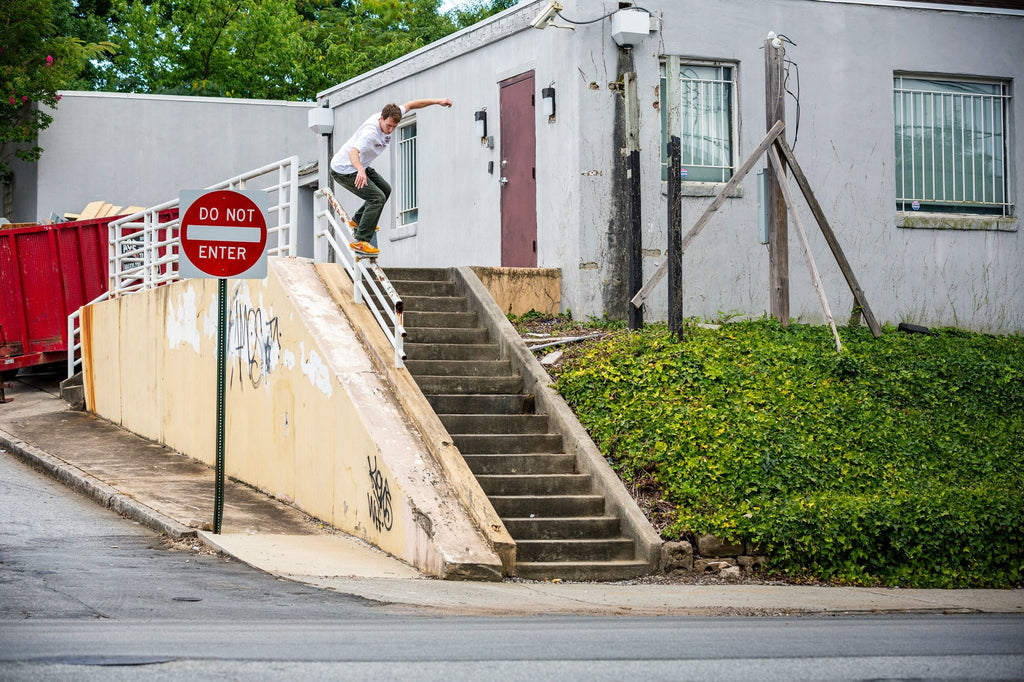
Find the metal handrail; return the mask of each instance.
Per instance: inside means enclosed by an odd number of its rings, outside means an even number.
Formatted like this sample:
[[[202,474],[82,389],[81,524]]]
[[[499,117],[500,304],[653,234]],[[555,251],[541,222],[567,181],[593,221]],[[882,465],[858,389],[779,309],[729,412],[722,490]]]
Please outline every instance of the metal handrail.
[[[180,247],[179,217],[167,219],[170,211],[178,207],[180,199],[176,198],[113,221],[108,225],[108,291],[89,304],[156,287],[178,280],[178,263]],[[245,189],[247,183],[271,177],[271,184],[253,189],[264,189],[271,197],[271,204],[268,208],[267,254],[278,256],[296,256],[297,250],[299,180],[299,161],[297,156],[292,156],[233,177],[206,188],[206,190],[230,189],[235,190]],[[81,363],[80,318],[79,311],[74,311],[68,318],[68,374],[72,377]]]
[[[349,216],[328,188],[321,188],[314,195],[317,203],[315,215],[315,260],[319,262],[335,262],[341,264],[353,282],[354,303],[367,305],[394,349],[395,367],[402,368],[405,360],[404,341],[406,334],[404,326],[404,303],[375,258],[357,257],[346,245],[352,240]],[[390,300],[390,308],[380,305]]]

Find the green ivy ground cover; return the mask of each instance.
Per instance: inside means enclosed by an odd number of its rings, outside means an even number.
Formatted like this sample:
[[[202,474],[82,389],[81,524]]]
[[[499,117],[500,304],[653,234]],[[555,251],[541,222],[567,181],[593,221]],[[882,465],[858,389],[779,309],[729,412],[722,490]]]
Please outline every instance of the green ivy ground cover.
[[[865,329],[841,329],[844,350],[838,355],[828,328],[794,325],[785,330],[772,320],[729,323],[715,330],[688,326],[681,340],[661,326],[614,333],[568,361],[557,375],[556,385],[622,477],[627,481],[654,480],[677,513],[662,535],[671,540],[710,532],[724,538],[754,540],[771,558],[769,569],[800,579],[913,587],[1009,587],[1024,584],[1024,339],[934,329],[931,335],[902,333],[890,328],[877,340]]]

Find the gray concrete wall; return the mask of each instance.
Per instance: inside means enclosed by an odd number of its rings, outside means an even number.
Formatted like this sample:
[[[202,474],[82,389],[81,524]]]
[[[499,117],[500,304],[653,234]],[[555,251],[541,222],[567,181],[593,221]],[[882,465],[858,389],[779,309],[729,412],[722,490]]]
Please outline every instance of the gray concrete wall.
[[[111,204],[151,206],[175,198],[181,189],[202,188],[295,154],[303,162],[316,160],[316,136],[306,127],[310,103],[89,92],[64,92],[52,124],[39,136],[44,152],[38,164],[17,166],[14,204],[18,221],[48,221],[51,214],[78,213],[89,201],[104,200]]]
[[[997,332],[1024,330],[1024,281],[1019,268],[1024,249],[1021,232],[908,229],[898,227],[895,207],[892,72],[897,71],[1004,78],[1019,82],[1024,75],[1024,15],[985,14],[799,0],[739,3],[719,1],[686,3],[681,16],[669,1],[644,4],[654,12],[666,12],[662,35],[650,39],[637,63],[642,92],[650,93],[656,78],[656,52],[739,62],[740,155],[743,159],[764,135],[764,73],[761,43],[769,29],[789,36],[798,46],[787,46],[787,56],[799,64],[800,88],[799,136],[794,149],[880,321],[905,321],[932,326],[947,325]],[[684,314],[712,318],[720,311],[738,311],[754,316],[768,311],[767,252],[757,241],[756,192],[752,181],[743,182],[744,198],[730,199],[684,257]],[[845,320],[854,300],[808,210],[801,212],[833,311]],[[822,319],[799,246],[791,226],[790,257],[792,316],[814,322]],[[1010,197],[1019,198],[1024,190],[1024,149],[1014,143],[1010,151]],[[658,138],[655,126],[644,127],[644,169],[655,169]],[[707,198],[683,199],[683,229],[693,224],[707,205]],[[1010,114],[1011,139],[1015,122],[1024,121],[1024,99],[1015,97]],[[787,102],[788,140],[792,143],[798,115],[791,98]],[[645,234],[645,245],[664,248],[665,235],[658,228]],[[649,219],[663,223],[667,205],[662,195]],[[644,195],[658,197],[656,178],[645,176]],[[651,311],[663,316],[665,289],[663,285]],[[653,119],[653,95],[640,106]],[[658,259],[648,257],[645,265],[650,272]]]
[[[612,86],[626,68],[636,69],[640,94],[645,281],[664,258],[667,206],[660,170],[659,59],[665,55],[735,62],[738,75],[739,163],[758,143],[765,133],[763,41],[768,31],[785,34],[798,44],[786,53],[799,67],[800,103],[797,155],[879,320],[1003,332],[1024,330],[1024,280],[1019,269],[1024,243],[1019,231],[907,229],[899,226],[895,208],[892,79],[895,70],[1022,80],[1024,76],[1024,14],[922,9],[899,3],[853,3],[812,0],[656,0],[640,3],[663,23],[627,55],[612,42],[609,20],[567,28],[531,29],[528,24],[547,0],[522,4],[482,23],[319,95],[335,109],[335,144],[340,145],[360,121],[387,102],[449,95],[456,103],[451,111],[434,108],[419,111],[420,219],[415,234],[390,242],[394,213],[384,215],[381,244],[389,265],[496,265],[500,263],[500,198],[496,172],[487,174],[487,161],[499,162],[498,81],[526,70],[535,70],[538,102],[541,88],[554,85],[557,95],[557,121],[537,117],[538,266],[563,268],[563,307],[578,317],[624,314],[624,176],[621,153],[621,99]],[[684,315],[715,319],[722,312],[759,316],[768,312],[768,259],[757,235],[757,199],[752,175],[723,207],[684,257]],[[843,320],[852,308],[853,298],[808,210],[800,212],[834,313]],[[790,260],[792,313],[797,320],[819,322],[823,319],[792,227]],[[564,15],[577,20],[593,19],[618,8],[618,1],[566,1]],[[1023,194],[1024,151],[1012,141],[1010,155],[1011,198]],[[473,133],[473,112],[485,106],[496,149],[482,148]],[[693,224],[711,200],[709,196],[688,196],[683,199],[683,230]],[[646,320],[665,319],[667,286],[661,284],[645,309]],[[791,98],[787,101],[788,139],[793,142],[798,113]],[[1011,102],[1010,127],[1024,118],[1021,97]],[[390,155],[375,164],[388,178],[393,176]],[[359,202],[342,190],[338,198],[353,209]]]

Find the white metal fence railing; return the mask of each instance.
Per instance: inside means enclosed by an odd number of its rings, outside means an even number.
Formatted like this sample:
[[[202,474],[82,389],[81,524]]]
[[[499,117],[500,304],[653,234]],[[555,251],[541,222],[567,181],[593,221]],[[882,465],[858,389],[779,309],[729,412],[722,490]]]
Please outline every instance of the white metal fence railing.
[[[404,338],[406,334],[403,319],[404,303],[374,258],[357,258],[347,245],[352,239],[349,217],[328,188],[322,188],[315,193],[315,261],[320,262],[336,262],[342,265],[353,281],[354,301],[358,304],[366,304],[394,348],[395,367],[404,367]]]
[[[108,228],[108,290],[89,304],[131,293],[154,288],[178,279],[179,233],[178,198],[111,222]],[[267,248],[268,255],[297,256],[297,227],[299,184],[299,159],[293,156],[244,173],[206,188],[210,190],[226,189],[237,190],[246,189],[266,191],[270,196]],[[74,311],[68,318],[68,376],[75,374],[81,365],[80,311]]]

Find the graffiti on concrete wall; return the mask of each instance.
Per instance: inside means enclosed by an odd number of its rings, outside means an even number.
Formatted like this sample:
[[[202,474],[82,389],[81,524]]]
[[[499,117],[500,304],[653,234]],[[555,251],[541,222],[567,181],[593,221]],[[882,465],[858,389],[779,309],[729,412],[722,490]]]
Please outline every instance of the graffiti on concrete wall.
[[[391,530],[393,522],[393,517],[391,497],[388,481],[378,467],[376,457],[371,461],[367,455],[368,466],[372,489],[367,494],[370,516],[378,532],[385,530]]]
[[[242,295],[240,289],[235,290],[228,311],[228,356],[231,362],[229,385],[233,387],[237,379],[240,388],[246,380],[254,387],[258,387],[275,369],[279,363],[281,351],[281,335],[278,318],[270,311],[253,305],[248,299],[247,290]]]

